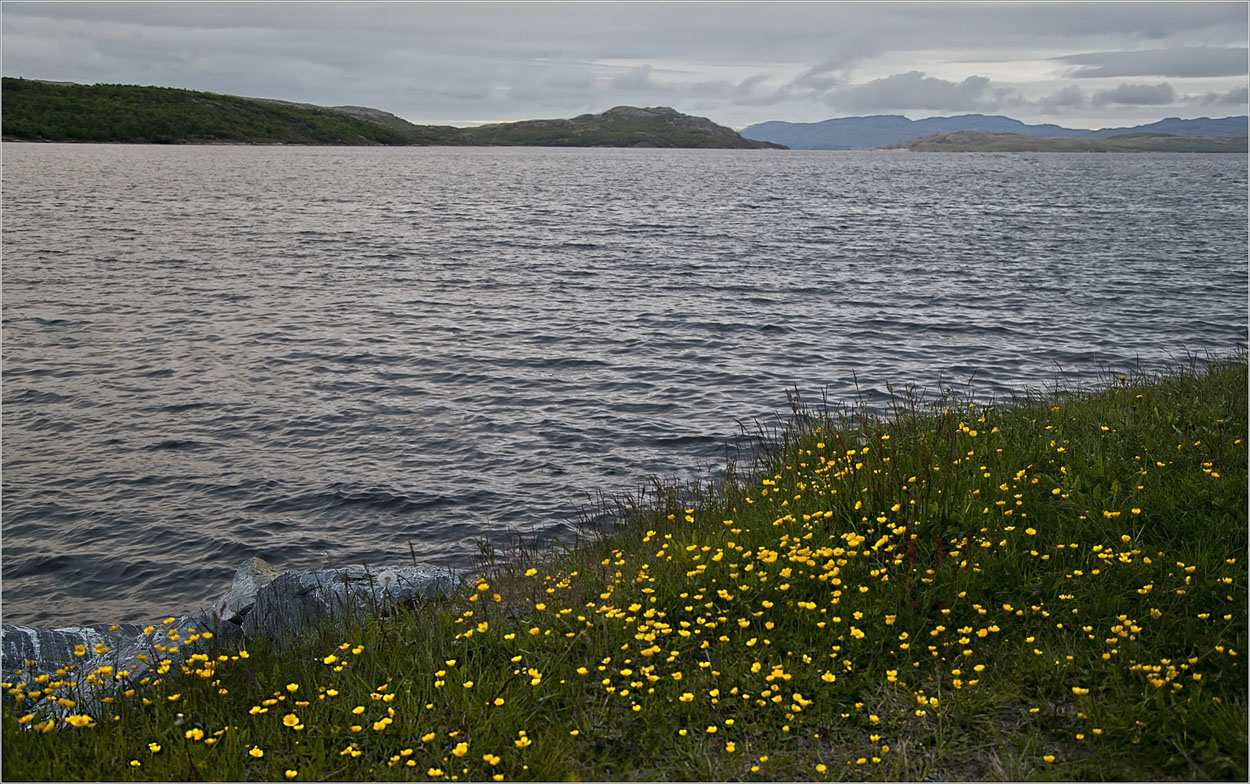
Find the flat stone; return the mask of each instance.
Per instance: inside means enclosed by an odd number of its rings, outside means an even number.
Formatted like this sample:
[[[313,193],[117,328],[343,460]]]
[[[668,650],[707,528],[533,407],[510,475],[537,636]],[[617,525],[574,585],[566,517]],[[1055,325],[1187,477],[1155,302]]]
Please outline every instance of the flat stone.
[[[345,620],[374,614],[385,615],[406,604],[417,600],[448,596],[463,580],[451,569],[427,565],[371,568],[359,566],[319,571],[287,571],[259,590],[252,610],[244,619],[242,626],[247,639],[266,637],[281,641],[325,620]]]

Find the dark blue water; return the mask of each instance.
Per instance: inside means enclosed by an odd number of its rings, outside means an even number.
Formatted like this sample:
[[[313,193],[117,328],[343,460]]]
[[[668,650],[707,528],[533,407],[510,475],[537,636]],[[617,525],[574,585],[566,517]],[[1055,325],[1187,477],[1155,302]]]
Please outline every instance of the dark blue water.
[[[289,568],[409,560],[468,566],[482,536],[502,543],[510,529],[570,540],[577,515],[596,492],[633,491],[651,475],[690,478],[720,464],[741,423],[773,419],[795,387],[807,400],[852,398],[852,371],[866,395],[882,394],[886,383],[967,386],[984,396],[1098,378],[1104,369],[1154,368],[1188,352],[1228,352],[1247,344],[1247,182],[1244,155],[1013,155],[643,150],[253,148],[4,144],[3,161],[3,613],[5,622],[141,621],[200,605],[223,591],[237,563],[254,554]]]

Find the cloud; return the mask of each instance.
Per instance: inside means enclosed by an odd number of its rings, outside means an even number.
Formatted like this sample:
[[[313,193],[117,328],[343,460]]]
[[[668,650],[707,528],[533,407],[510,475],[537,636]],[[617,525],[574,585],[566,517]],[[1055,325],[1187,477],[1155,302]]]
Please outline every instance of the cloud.
[[[1055,92],[1036,101],[1036,105],[1043,110],[1052,111],[1075,108],[1079,108],[1085,105],[1086,99],[1084,92],[1078,85],[1068,85]]]
[[[619,90],[662,90],[666,88],[652,79],[653,68],[649,65],[642,65],[628,70],[611,79],[611,86]]]
[[[843,79],[835,72],[844,68],[844,63],[825,61],[809,68],[803,73],[792,81],[792,86],[816,92],[822,93],[842,83]]]
[[[1105,51],[1062,56],[1054,60],[1078,66],[1065,75],[1075,78],[1150,76],[1181,78],[1239,76],[1248,74],[1248,49],[1244,47],[1179,47],[1181,48],[1125,51]]]
[[[1117,103],[1114,89],[1095,107],[1089,85],[1079,106],[1052,81],[1057,70],[1109,78],[1107,85],[1203,77],[1203,82],[1177,82],[1177,100],[1234,106],[1246,72],[1247,4],[1222,2],[1050,3],[581,2],[577,3],[279,2],[2,2],[5,75],[87,82],[154,84],[322,104],[376,106],[417,122],[467,123],[574,114],[619,103],[695,107],[719,122],[737,127],[772,119],[818,121],[838,114],[1028,110],[1065,112],[1075,122],[1130,124],[1155,119],[1151,104]],[[1053,92],[1047,99],[1024,101],[1034,91]]]
[[[779,88],[770,88],[766,83],[770,78],[770,74],[756,74],[744,79],[729,90],[729,98],[733,104],[744,106],[771,106],[790,98],[790,85],[784,85]]]
[[[848,86],[829,91],[826,95],[827,102],[840,108],[860,111],[883,110],[918,110],[961,111],[994,108],[1006,97],[1004,93],[991,90],[991,82],[987,77],[975,75],[957,82],[927,76],[919,71],[911,71],[870,81],[864,84]]]
[[[1224,93],[1210,92],[1200,95],[1187,97],[1190,103],[1200,106],[1221,106],[1225,105],[1241,107],[1243,112],[1250,101],[1250,89],[1244,86],[1239,88],[1235,88]]]
[[[1146,106],[1166,105],[1175,102],[1175,92],[1170,83],[1162,83],[1154,85],[1124,83],[1112,89],[1095,92],[1091,98],[1091,104],[1095,106],[1105,106],[1111,104]]]

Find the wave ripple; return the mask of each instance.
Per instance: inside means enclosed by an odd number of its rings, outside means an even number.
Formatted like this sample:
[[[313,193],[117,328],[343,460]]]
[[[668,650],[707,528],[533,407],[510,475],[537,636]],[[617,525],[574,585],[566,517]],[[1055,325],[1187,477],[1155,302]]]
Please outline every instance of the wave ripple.
[[[1225,352],[1246,344],[1246,159],[1229,155],[986,155],[648,150],[242,148],[4,144],[3,319],[4,614],[7,622],[52,624],[149,620],[211,598],[247,555],[303,568],[408,559],[468,567],[480,537],[503,538],[510,529],[561,537],[595,492],[632,492],[651,476],[692,477],[721,462],[741,423],[772,419],[792,389],[808,400],[850,400],[858,388],[880,400],[888,384],[970,386],[983,397],[1134,366],[1153,367],[1188,352]]]

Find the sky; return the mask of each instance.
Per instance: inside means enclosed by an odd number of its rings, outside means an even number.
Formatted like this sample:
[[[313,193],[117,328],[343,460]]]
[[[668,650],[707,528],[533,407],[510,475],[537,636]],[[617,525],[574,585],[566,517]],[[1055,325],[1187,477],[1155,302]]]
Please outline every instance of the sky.
[[[1247,114],[1247,2],[1226,2],[574,2],[6,2],[1,6],[3,75],[56,81],[156,85],[325,105],[357,105],[386,110],[415,123],[463,126],[599,112],[617,105],[667,106],[738,129],[763,121],[815,122],[836,117],[899,113],[912,119],[972,113],[995,114],[1077,128],[1126,127],[1173,117],[1219,117]]]

